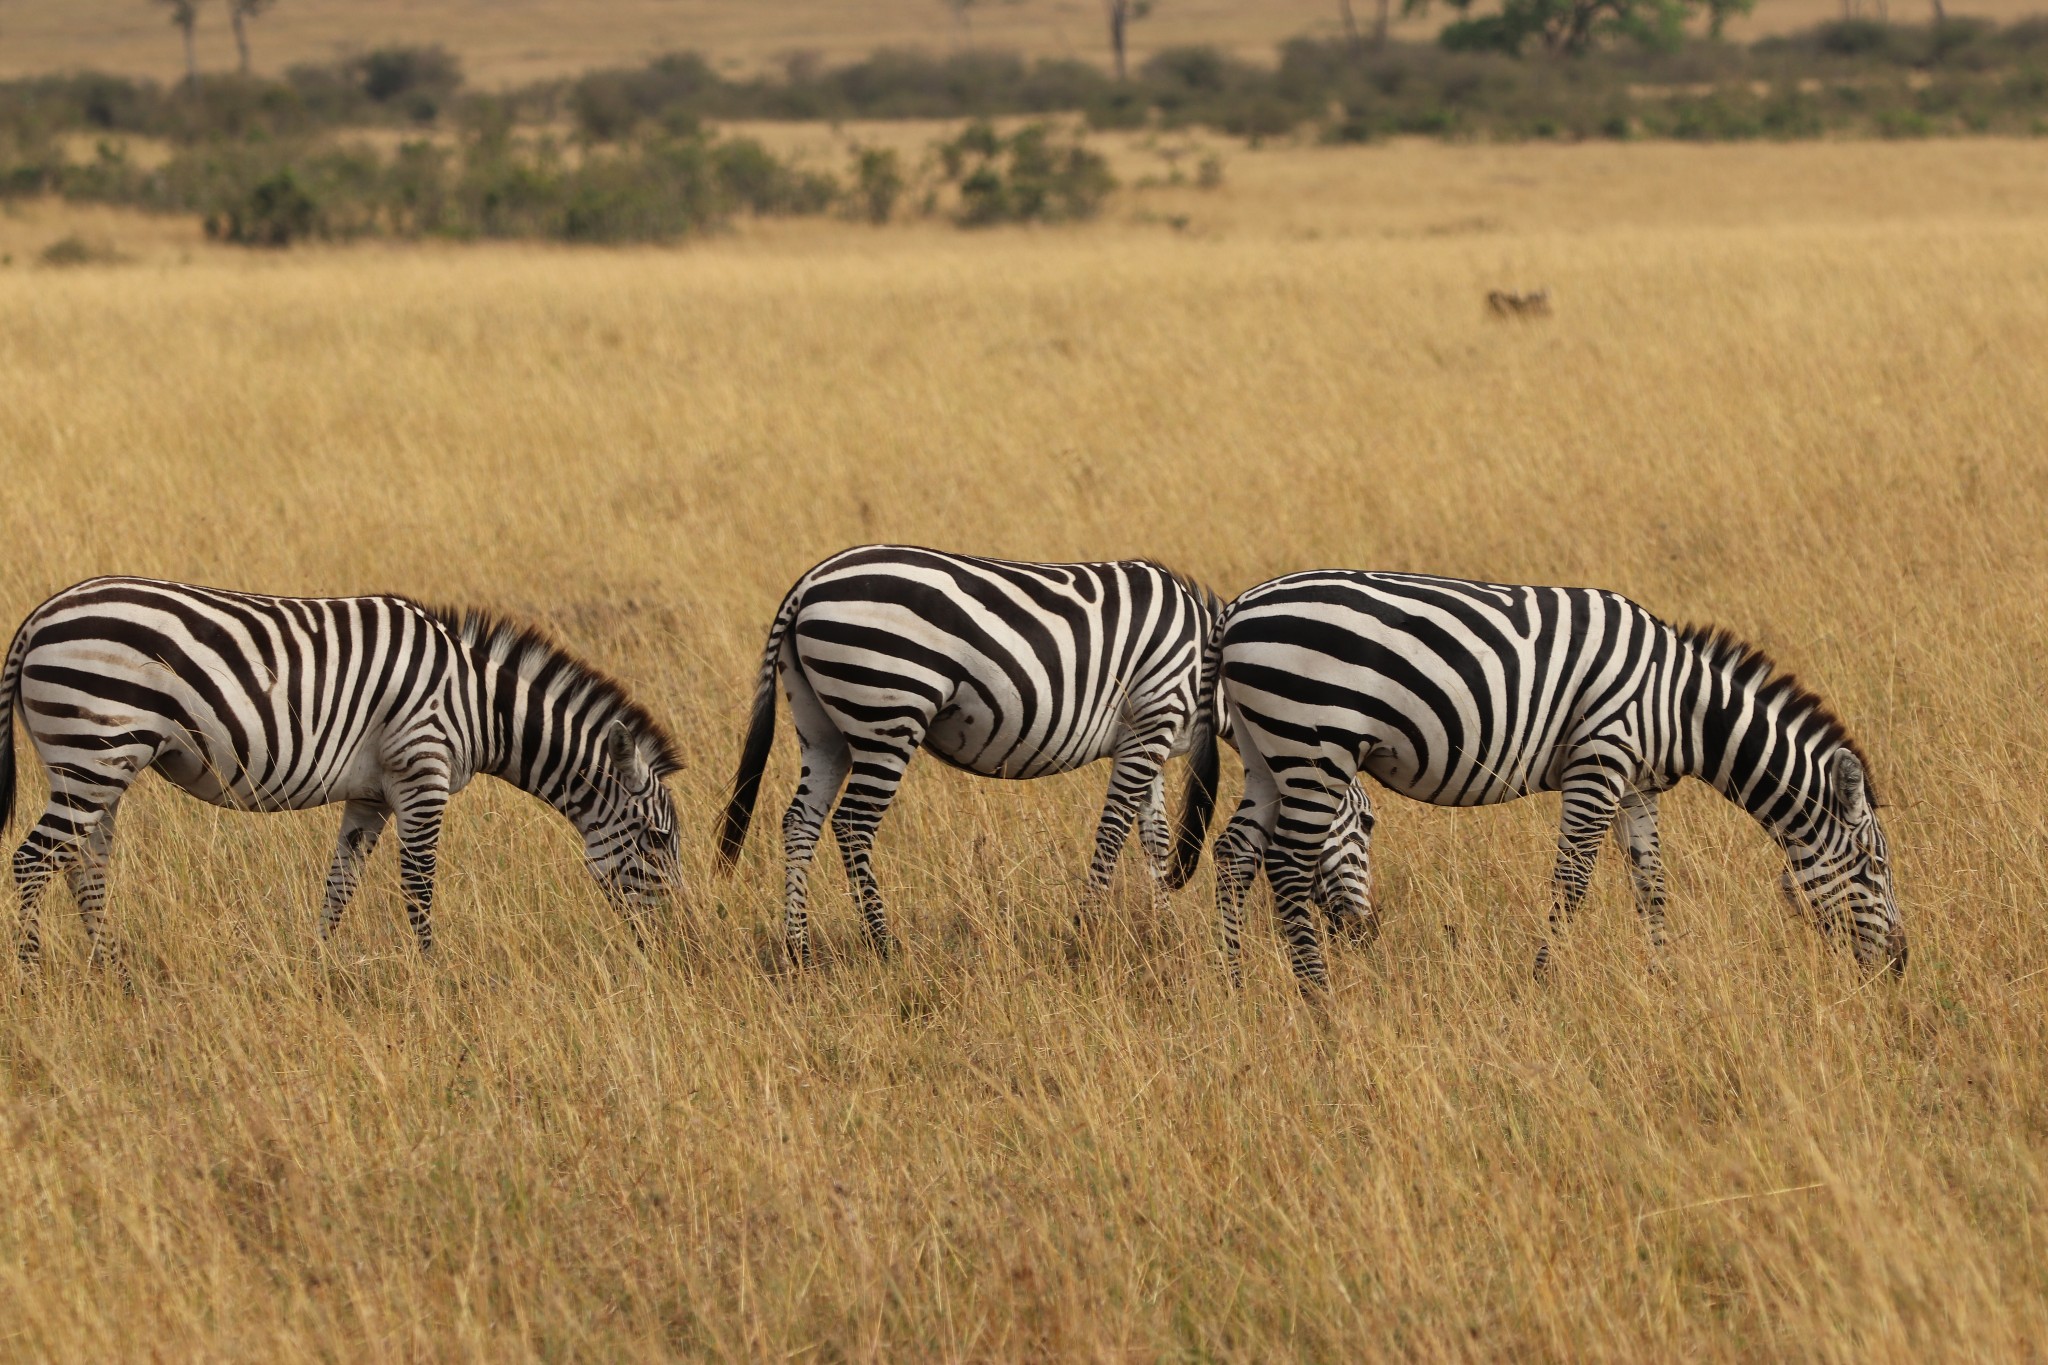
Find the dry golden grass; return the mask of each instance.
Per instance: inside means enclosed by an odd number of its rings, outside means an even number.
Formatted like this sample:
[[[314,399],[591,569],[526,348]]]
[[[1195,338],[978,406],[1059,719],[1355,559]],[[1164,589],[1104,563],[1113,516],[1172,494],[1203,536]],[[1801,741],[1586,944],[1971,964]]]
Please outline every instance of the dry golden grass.
[[[331,948],[310,941],[335,814],[230,816],[144,782],[125,807],[111,909],[139,964],[135,998],[87,974],[61,896],[41,990],[0,989],[0,1353],[15,1358],[1514,1359],[2037,1358],[2048,1335],[2048,844],[2043,399],[2048,208],[2035,144],[1932,147],[1397,149],[1240,157],[1184,235],[1136,222],[1143,195],[1085,230],[999,233],[788,225],[670,252],[363,249],[251,258],[167,243],[128,267],[0,272],[0,620],[80,576],[117,569],[300,593],[390,588],[528,613],[630,680],[683,738],[691,892],[648,957],[636,955],[586,882],[567,825],[519,794],[485,784],[456,802],[444,857],[441,962],[413,961],[387,849]],[[1240,993],[1216,969],[1207,873],[1156,923],[1129,868],[1096,943],[1061,946],[1104,774],[1002,785],[919,764],[877,855],[906,955],[869,961],[836,872],[818,876],[823,967],[799,980],[773,970],[780,880],[772,831],[794,777],[786,724],[756,837],[732,881],[709,875],[709,835],[767,619],[790,578],[832,548],[878,537],[1040,558],[1156,554],[1228,590],[1303,565],[1370,565],[1621,587],[1668,616],[1720,620],[1768,645],[1849,715],[1881,778],[1915,959],[1903,983],[1868,983],[1779,907],[1766,838],[1696,783],[1667,800],[1676,944],[1668,977],[1647,976],[1622,877],[1608,864],[1554,984],[1530,982],[1555,799],[1472,813],[1385,802],[1380,871],[1391,923],[1377,948],[1338,953],[1328,1008],[1303,1005],[1264,926]],[[1547,324],[1487,323],[1484,290],[1545,284],[1558,303]]]
[[[705,52],[730,71],[761,70],[800,50],[838,61],[857,60],[881,45],[946,50],[970,43],[1038,56],[1078,57],[1107,64],[1107,39],[1102,0],[979,0],[970,31],[958,24],[945,0],[324,0],[286,0],[249,27],[255,66],[268,73],[385,43],[442,43],[461,55],[474,82],[489,86],[574,74],[594,66],[635,63],[682,48]],[[182,44],[162,8],[137,0],[63,0],[59,3],[0,5],[0,76],[87,67],[174,79],[183,71]],[[1129,29],[1134,62],[1173,44],[1211,44],[1253,61],[1271,61],[1280,42],[1299,35],[1338,36],[1342,31],[1337,0],[1159,0],[1155,13]],[[1762,0],[1753,15],[1730,23],[1730,36],[1748,38],[1810,26],[1842,15],[1841,0]],[[203,67],[231,70],[237,57],[223,6],[202,5],[197,42]],[[2041,0],[1974,0],[1949,10],[2007,21],[2038,11]],[[1422,39],[1442,24],[1448,11],[1395,23],[1396,34]],[[1892,17],[1917,24],[1929,17],[1926,7],[1893,6]],[[1372,0],[1353,0],[1361,24],[1371,24]]]

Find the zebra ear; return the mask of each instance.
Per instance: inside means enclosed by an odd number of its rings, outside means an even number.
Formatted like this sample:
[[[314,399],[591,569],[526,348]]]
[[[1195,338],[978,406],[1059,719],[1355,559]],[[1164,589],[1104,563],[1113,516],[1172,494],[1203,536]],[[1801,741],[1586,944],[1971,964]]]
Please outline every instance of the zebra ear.
[[[614,722],[606,735],[606,756],[611,768],[629,790],[637,793],[645,791],[652,779],[651,768],[639,751],[637,739],[623,722]]]
[[[1845,748],[1837,751],[1831,762],[1831,775],[1837,794],[1839,812],[1844,820],[1853,825],[1860,825],[1870,817],[1867,780],[1863,765],[1854,753]]]

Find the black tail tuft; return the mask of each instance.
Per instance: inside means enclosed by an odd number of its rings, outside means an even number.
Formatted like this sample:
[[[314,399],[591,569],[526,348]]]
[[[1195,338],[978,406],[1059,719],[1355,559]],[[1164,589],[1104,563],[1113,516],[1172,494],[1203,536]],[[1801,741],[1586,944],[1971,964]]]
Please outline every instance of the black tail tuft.
[[[780,604],[764,646],[750,719],[738,768],[734,776],[731,795],[721,817],[717,860],[720,870],[729,870],[739,856],[749,829],[766,763],[773,746],[776,715],[775,690],[784,638],[795,613],[801,578]]]
[[[1177,890],[1186,884],[1198,867],[1215,804],[1219,773],[1218,743],[1220,694],[1219,684],[1222,635],[1227,609],[1215,610],[1212,595],[1212,621],[1203,643],[1198,668],[1195,727],[1190,755],[1190,778],[1177,824],[1174,850],[1165,878],[1168,888]]]
[[[1168,887],[1176,890],[1184,886],[1197,869],[1213,812],[1219,775],[1219,754],[1215,727],[1212,721],[1198,722],[1194,748],[1190,756],[1190,777],[1176,831],[1173,854],[1165,879]]]
[[[11,642],[4,660],[0,665],[0,832],[4,832],[11,820],[15,804],[17,780],[13,733],[13,716],[15,711],[26,627],[26,622]]]
[[[757,690],[741,757],[734,779],[730,798],[722,815],[719,835],[718,866],[728,870],[738,858],[749,828],[766,764],[773,743],[775,726],[775,698],[772,679],[767,686]]]

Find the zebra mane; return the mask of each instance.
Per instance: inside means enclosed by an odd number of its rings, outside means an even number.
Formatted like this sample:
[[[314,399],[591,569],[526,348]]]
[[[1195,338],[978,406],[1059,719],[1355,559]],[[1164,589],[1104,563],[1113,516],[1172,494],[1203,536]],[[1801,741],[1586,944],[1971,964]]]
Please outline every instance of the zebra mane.
[[[622,722],[630,734],[654,750],[649,765],[658,779],[679,771],[684,766],[675,740],[644,706],[634,701],[620,681],[576,656],[538,627],[505,619],[478,608],[428,607],[429,613],[464,645],[517,670],[529,662],[554,664],[577,679],[582,695],[592,703],[600,719]]]
[[[1761,649],[1719,626],[1689,623],[1675,628],[1680,642],[1695,648],[1707,663],[1721,671],[1738,688],[1754,687],[1759,705],[1782,701],[1781,714],[1810,719],[1821,727],[1822,737],[1848,749],[1863,767],[1868,802],[1874,808],[1879,805],[1870,762],[1839,717],[1825,701],[1790,672],[1783,670]]]

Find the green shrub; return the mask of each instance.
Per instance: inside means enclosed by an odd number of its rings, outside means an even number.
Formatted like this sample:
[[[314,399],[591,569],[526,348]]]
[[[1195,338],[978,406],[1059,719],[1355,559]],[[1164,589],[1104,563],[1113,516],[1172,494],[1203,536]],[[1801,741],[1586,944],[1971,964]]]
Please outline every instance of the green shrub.
[[[1105,159],[1078,141],[1058,143],[1053,125],[1033,122],[1005,138],[988,123],[975,123],[937,149],[945,179],[958,185],[960,205],[955,221],[966,227],[1018,222],[1060,222],[1092,217],[1116,182]]]
[[[860,147],[855,149],[854,192],[857,209],[866,220],[877,225],[887,223],[893,215],[896,204],[906,186],[898,153],[892,149]]]
[[[239,201],[230,203],[205,220],[206,235],[231,244],[256,247],[283,248],[314,234],[320,211],[291,169],[285,168],[255,183]]]

